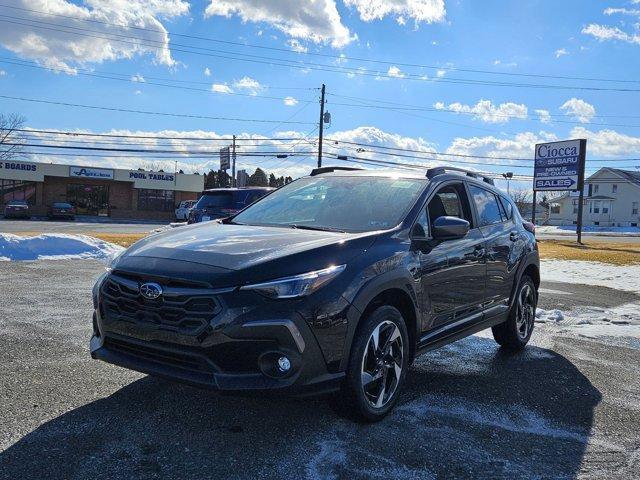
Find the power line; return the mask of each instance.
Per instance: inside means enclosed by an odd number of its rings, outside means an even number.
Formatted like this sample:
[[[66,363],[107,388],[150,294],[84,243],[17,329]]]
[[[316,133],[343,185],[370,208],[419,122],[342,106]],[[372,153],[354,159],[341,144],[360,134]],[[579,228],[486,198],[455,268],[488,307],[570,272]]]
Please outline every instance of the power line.
[[[139,139],[181,140],[205,141],[226,142],[232,141],[232,137],[221,137],[217,138],[205,137],[179,136],[159,136],[145,135],[90,133],[82,132],[54,130],[34,129],[31,128],[27,129],[15,129],[12,131],[21,132],[32,132],[49,134],[88,137],[130,138]],[[237,141],[255,142],[260,141],[290,141],[299,140],[301,137],[275,137],[253,138],[242,138],[238,137]]]
[[[5,95],[0,95],[0,98],[39,103],[62,106],[120,112],[162,116],[199,119],[232,121],[243,122],[268,123],[280,123],[308,125],[313,124],[312,122],[289,121],[283,120],[248,119],[244,118],[218,117],[202,115],[172,113],[168,112],[158,112],[142,110],[128,109],[117,107],[108,107],[92,105],[71,103],[21,97],[17,97]]]
[[[135,158],[144,160],[149,159],[183,160],[198,159],[210,159],[217,156],[217,153],[213,153],[208,155],[196,155],[168,156],[146,155],[142,156],[134,155],[124,155],[102,154],[78,153],[49,152],[27,151],[22,151],[18,154],[30,155],[51,156],[80,157],[118,158],[128,159],[126,158]],[[282,153],[265,153],[247,154],[237,153],[237,157],[274,157]],[[286,152],[285,154],[289,156],[307,156],[315,152]],[[4,153],[4,151],[0,151],[0,153]]]
[[[566,90],[605,91],[628,92],[640,92],[640,89],[624,88],[594,87],[571,85],[531,84],[468,79],[451,77],[445,78],[427,78],[419,74],[405,73],[401,76],[381,71],[364,71],[354,68],[342,66],[334,66],[301,61],[294,62],[286,59],[246,54],[173,43],[172,51],[255,63],[259,63],[277,66],[285,66],[290,68],[307,69],[336,73],[352,73],[363,76],[371,76],[384,78],[403,79],[444,83],[490,86],[525,88],[557,89]],[[53,25],[59,27],[59,25],[41,21],[6,15],[0,15],[0,17],[14,18],[32,23],[23,23],[0,18],[0,22],[8,23],[95,38],[141,46],[150,46],[156,48],[165,48],[164,42],[106,32],[98,32],[93,30],[70,26],[63,27],[80,31],[72,31],[38,25],[33,23]],[[136,40],[135,42],[104,36],[108,35]],[[203,51],[187,50],[176,48],[175,45]],[[102,35],[93,35],[80,32],[85,31],[104,34]],[[217,52],[225,55],[214,54],[205,52]],[[227,55],[239,55],[242,57],[231,57]]]
[[[8,5],[0,4],[0,7],[52,16],[86,22],[136,30],[159,33],[174,36],[244,47],[275,51],[299,55],[329,58],[342,61],[346,60],[357,61],[396,66],[422,68],[436,70],[454,71],[492,75],[539,78],[547,78],[567,80],[593,81],[623,83],[640,83],[640,80],[617,79],[576,76],[569,76],[542,74],[536,74],[512,72],[499,72],[488,70],[447,66],[440,66],[365,58],[349,56],[339,56],[317,52],[297,51],[289,49],[223,40],[214,38],[180,33],[130,25],[124,25],[92,19],[82,18]]]
[[[93,73],[84,69],[76,69],[78,75],[125,82],[141,86],[146,85],[177,89],[187,91],[192,91],[224,96],[239,96],[253,98],[285,101],[286,97],[280,97],[265,95],[254,93],[245,93],[230,91],[221,92],[215,91],[210,88],[201,88],[167,84],[150,81],[158,77],[143,76],[144,80],[140,81],[132,79],[136,74],[127,74],[125,78],[116,76],[121,74],[106,72],[99,72]],[[0,63],[52,71],[65,74],[67,70],[60,68],[42,66],[21,61],[20,62],[5,60],[0,57]],[[301,103],[314,103],[310,101],[304,101]],[[169,82],[176,80],[162,79]],[[264,85],[263,88],[269,88]]]

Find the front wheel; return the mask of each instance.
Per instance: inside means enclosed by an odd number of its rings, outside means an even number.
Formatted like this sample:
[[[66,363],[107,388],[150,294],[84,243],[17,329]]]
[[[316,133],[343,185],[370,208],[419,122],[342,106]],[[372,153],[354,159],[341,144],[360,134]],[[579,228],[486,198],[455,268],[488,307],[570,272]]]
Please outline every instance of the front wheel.
[[[387,415],[397,401],[400,389],[404,381],[408,364],[409,351],[407,330],[403,317],[395,307],[383,306],[374,311],[359,328],[354,339],[345,382],[340,395],[334,401],[345,407],[346,413],[358,421],[371,422],[379,421]]]
[[[495,341],[503,347],[512,350],[519,350],[525,347],[530,338],[534,328],[535,318],[535,314],[537,303],[537,294],[533,280],[525,274],[521,279],[516,292],[516,297],[511,308],[507,321],[491,328]]]

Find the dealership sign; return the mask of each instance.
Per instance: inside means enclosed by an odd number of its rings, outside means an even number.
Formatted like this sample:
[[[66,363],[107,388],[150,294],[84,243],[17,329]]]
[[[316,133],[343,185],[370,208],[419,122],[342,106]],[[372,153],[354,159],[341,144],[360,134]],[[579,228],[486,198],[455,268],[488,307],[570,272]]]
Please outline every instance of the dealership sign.
[[[113,180],[114,176],[114,173],[112,169],[91,168],[87,167],[83,167],[69,166],[69,175],[72,177],[78,177],[96,179],[106,179]]]
[[[541,144],[535,145],[535,161],[533,186],[535,191],[571,191],[579,189],[580,177],[584,170],[584,165],[586,145],[586,140],[577,139],[565,141]]]

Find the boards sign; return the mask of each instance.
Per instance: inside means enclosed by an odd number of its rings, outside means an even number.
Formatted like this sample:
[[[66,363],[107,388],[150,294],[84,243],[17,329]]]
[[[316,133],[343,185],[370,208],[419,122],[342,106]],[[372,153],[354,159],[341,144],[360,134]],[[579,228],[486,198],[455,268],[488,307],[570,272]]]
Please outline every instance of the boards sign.
[[[83,167],[69,166],[69,177],[78,177],[96,179],[104,179],[113,180],[114,176],[114,171],[111,169],[105,169],[97,168]]]
[[[580,178],[584,171],[584,165],[586,149],[586,140],[577,139],[558,142],[539,144],[535,145],[535,160],[533,184],[534,191],[570,191],[579,190]]]

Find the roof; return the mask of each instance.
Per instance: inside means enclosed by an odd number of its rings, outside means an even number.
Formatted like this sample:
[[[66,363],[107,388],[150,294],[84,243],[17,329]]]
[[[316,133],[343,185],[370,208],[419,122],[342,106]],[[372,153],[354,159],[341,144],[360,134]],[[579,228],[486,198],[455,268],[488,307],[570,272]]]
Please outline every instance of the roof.
[[[638,186],[640,186],[640,172],[608,167],[603,167],[605,168],[599,170],[588,178],[587,181],[599,174],[599,172],[606,168],[608,170],[620,176],[629,182]]]
[[[416,171],[385,169],[379,169],[373,170],[374,169],[343,170],[334,170],[336,171],[318,173],[317,176],[346,176],[353,177],[351,176],[366,177],[392,177],[413,178],[427,180],[426,175],[426,167],[424,172]]]
[[[202,192],[231,192],[236,191],[257,190],[261,190],[270,191],[275,189],[274,187],[254,186],[248,186],[246,187],[226,187],[218,188],[206,189]]]

